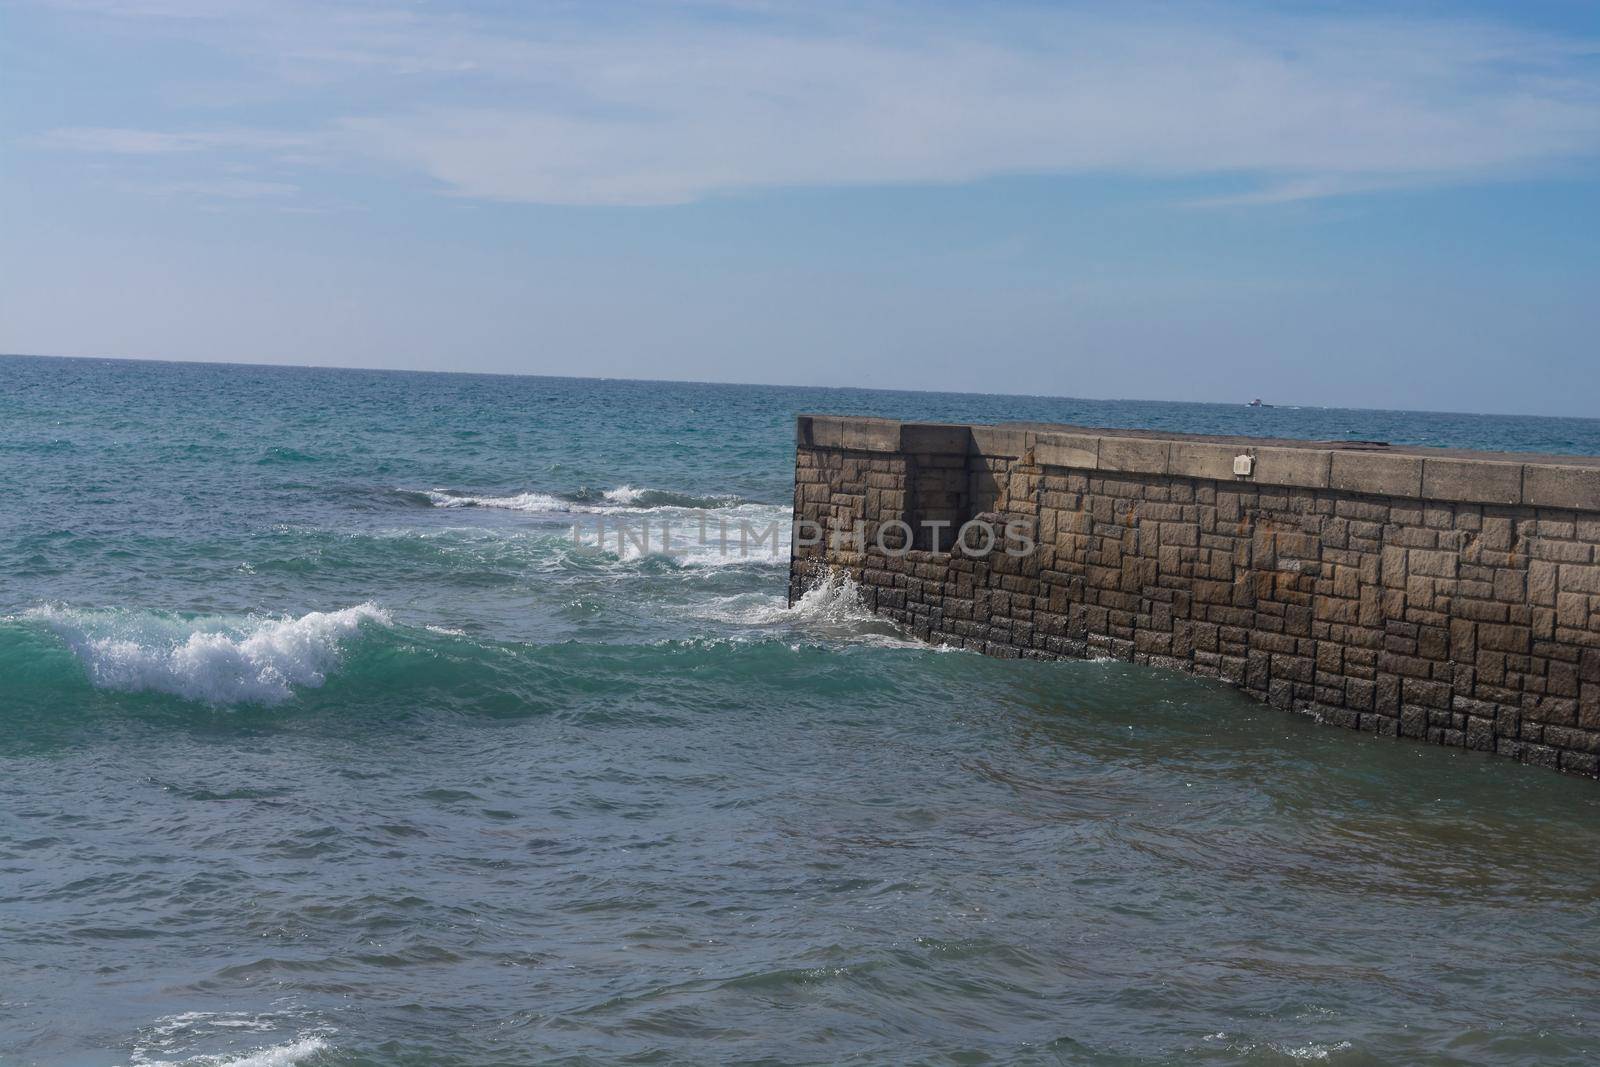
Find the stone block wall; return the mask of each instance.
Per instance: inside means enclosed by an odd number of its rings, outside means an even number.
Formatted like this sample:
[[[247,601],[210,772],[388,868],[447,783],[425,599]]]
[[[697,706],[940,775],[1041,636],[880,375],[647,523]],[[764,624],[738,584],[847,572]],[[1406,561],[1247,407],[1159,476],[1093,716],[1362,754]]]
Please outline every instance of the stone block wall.
[[[802,415],[797,426],[795,517],[800,526],[791,563],[791,600],[828,572],[845,571],[858,582],[870,608],[926,639],[1008,658],[1112,657],[1218,677],[1263,700],[1353,729],[1491,752],[1578,774],[1600,776],[1600,459],[1394,448],[1371,442],[1314,443],[1030,425],[958,426]],[[1032,552],[969,554],[955,539],[961,524],[973,519],[1024,536],[1038,546]],[[1240,456],[1249,456],[1248,474],[1234,473]]]

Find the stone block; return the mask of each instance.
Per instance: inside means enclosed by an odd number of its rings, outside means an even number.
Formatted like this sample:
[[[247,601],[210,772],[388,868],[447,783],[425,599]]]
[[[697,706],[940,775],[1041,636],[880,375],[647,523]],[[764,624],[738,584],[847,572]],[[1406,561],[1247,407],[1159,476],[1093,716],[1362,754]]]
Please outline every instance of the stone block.
[[[1507,569],[1500,569],[1493,572],[1492,587],[1495,599],[1508,603],[1521,603],[1527,599],[1526,574],[1522,571]]]
[[[1399,729],[1400,736],[1419,739],[1425,738],[1428,722],[1428,712],[1426,708],[1414,706],[1403,706],[1401,710]]]
[[[848,450],[879,452],[898,452],[900,448],[900,422],[892,420],[865,418],[851,418],[842,420],[841,433],[843,447]]]
[[[1330,466],[1332,455],[1329,451],[1317,449],[1270,447],[1253,449],[1255,456],[1255,469],[1253,481],[1263,484],[1280,485],[1307,488],[1327,488],[1330,483]]]
[[[1573,467],[1530,463],[1524,466],[1523,503],[1530,506],[1564,508],[1594,512],[1600,509],[1600,467]]]
[[[1559,589],[1564,592],[1577,592],[1593,594],[1600,594],[1600,566],[1589,566],[1562,564],[1559,568]]]
[[[1486,552],[1505,553],[1510,551],[1515,537],[1514,524],[1509,514],[1496,514],[1486,513],[1482,518],[1477,544],[1480,549]]]
[[[1593,559],[1593,546],[1575,542],[1535,538],[1527,543],[1527,552],[1535,559],[1565,563],[1590,563]]]
[[[971,426],[970,430],[974,451],[983,456],[1017,458],[1022,457],[1031,445],[1029,432],[1015,427],[997,426]]]
[[[1560,768],[1569,773],[1582,775],[1590,777],[1600,777],[1600,755],[1582,753],[1570,751],[1561,752],[1560,761]]]
[[[1527,578],[1528,598],[1531,603],[1546,606],[1554,606],[1556,601],[1558,566],[1553,563],[1535,560],[1529,562],[1527,569]]]
[[[1493,751],[1495,746],[1495,722],[1491,719],[1476,717],[1469,717],[1465,739],[1465,747],[1482,751]]]
[[[1400,546],[1385,546],[1381,552],[1381,576],[1383,584],[1387,587],[1396,589],[1404,588],[1407,583],[1408,571],[1407,558],[1409,550]]]
[[[1421,495],[1423,461],[1421,457],[1346,451],[1334,451],[1331,458],[1329,488],[1368,495],[1416,498]]]
[[[1173,441],[1170,447],[1168,473],[1173,475],[1223,481],[1257,481],[1253,474],[1250,478],[1241,478],[1234,475],[1233,466],[1235,457],[1251,450],[1234,446],[1201,442]]]
[[[812,447],[828,449],[842,449],[843,422],[840,418],[821,416],[801,416],[799,427],[802,431],[809,430],[809,443]]]
[[[1507,624],[1481,623],[1478,628],[1478,643],[1484,649],[1500,652],[1527,653],[1531,640],[1531,635],[1526,628]]]
[[[945,454],[966,455],[972,446],[972,432],[969,426],[928,423],[902,423],[900,429],[900,450],[909,453]]]
[[[1536,535],[1541,538],[1569,540],[1575,537],[1576,531],[1576,523],[1569,517],[1553,517],[1549,512],[1541,512],[1536,525]]]
[[[1089,435],[1042,432],[1037,435],[1034,454],[1036,463],[1047,466],[1093,470],[1097,468],[1100,437]]]
[[[1098,457],[1098,469],[1105,471],[1120,471],[1136,473],[1164,475],[1168,470],[1170,442],[1164,439],[1125,438],[1101,436]]]
[[[1559,625],[1576,629],[1584,628],[1588,622],[1589,596],[1581,593],[1558,593],[1556,608],[1556,620]]]
[[[1521,504],[1523,464],[1471,459],[1450,459],[1428,457],[1423,462],[1422,495],[1427,499],[1495,504]]]
[[[1456,576],[1458,560],[1456,555],[1452,552],[1436,550],[1410,549],[1408,555],[1408,569],[1411,574],[1433,577],[1452,578]]]

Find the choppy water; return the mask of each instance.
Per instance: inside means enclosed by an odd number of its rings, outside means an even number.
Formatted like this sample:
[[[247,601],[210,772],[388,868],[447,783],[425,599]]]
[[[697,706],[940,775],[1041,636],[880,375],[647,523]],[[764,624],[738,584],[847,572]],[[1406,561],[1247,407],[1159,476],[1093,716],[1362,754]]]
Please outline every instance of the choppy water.
[[[920,648],[855,608],[849,588],[822,589],[787,610],[785,553],[723,556],[715,543],[674,555],[573,545],[574,519],[783,519],[792,481],[792,415],[805,410],[961,420],[1017,419],[1600,453],[1600,423],[1591,421],[0,358],[0,1062],[28,1064],[1013,1063],[1562,1063],[1600,1056],[1600,796],[1592,784],[1458,751],[1403,745],[1309,725],[1200,680],[1109,663],[1016,663]]]

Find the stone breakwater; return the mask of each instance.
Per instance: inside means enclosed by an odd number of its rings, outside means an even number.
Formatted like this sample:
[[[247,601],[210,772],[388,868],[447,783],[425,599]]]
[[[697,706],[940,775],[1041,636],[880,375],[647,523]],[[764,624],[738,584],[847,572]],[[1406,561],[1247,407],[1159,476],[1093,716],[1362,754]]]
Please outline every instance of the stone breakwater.
[[[1021,424],[965,426],[802,415],[798,420],[791,601],[828,574],[847,573],[859,583],[869,608],[929,640],[1006,658],[1111,657],[1217,677],[1273,705],[1353,729],[1494,753],[1577,774],[1600,777],[1600,459],[1393,447],[1377,442],[1308,442]],[[982,536],[957,537],[968,523],[994,530],[1028,551],[983,550]]]

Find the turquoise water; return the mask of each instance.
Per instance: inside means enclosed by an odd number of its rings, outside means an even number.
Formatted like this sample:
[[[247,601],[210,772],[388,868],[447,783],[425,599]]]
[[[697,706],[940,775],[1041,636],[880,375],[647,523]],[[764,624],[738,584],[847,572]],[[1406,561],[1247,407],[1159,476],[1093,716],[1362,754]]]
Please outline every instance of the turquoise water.
[[[970,421],[1012,419],[1600,454],[1600,421],[626,382],[0,358],[0,1064],[996,1063],[1563,1063],[1600,1056],[1600,797],[1592,784],[1477,756],[1317,728],[1204,681],[1111,663],[1017,663],[922,648],[860,611],[843,585],[785,607],[786,547],[743,555],[680,533],[674,553],[573,543],[573,523],[765,524],[788,516],[794,413],[811,410]]]

